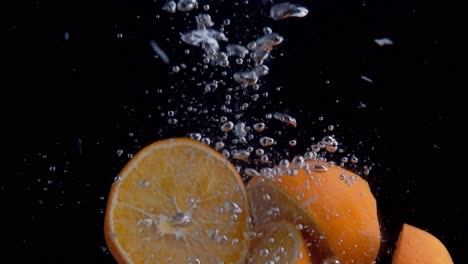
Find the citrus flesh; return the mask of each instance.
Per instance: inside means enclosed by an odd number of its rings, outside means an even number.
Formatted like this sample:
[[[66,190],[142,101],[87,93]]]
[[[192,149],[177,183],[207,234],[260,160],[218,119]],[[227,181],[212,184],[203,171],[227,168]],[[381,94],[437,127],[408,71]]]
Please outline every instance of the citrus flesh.
[[[297,229],[295,225],[290,222],[284,221],[278,221],[254,227],[254,236],[252,240],[248,262],[248,264],[266,263],[285,264],[312,264],[307,247],[301,233]]]
[[[230,162],[210,147],[197,141],[185,138],[175,138],[158,141],[144,148],[127,163],[112,186],[108,201],[105,218],[105,238],[111,253],[119,263],[245,263],[249,245],[248,235],[251,231],[247,195],[242,179]]]

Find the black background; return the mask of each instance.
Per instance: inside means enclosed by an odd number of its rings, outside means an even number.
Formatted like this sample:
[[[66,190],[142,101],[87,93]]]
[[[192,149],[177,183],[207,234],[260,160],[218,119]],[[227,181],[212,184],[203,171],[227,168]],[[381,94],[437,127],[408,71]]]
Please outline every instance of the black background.
[[[103,238],[103,219],[107,194],[114,177],[127,160],[126,155],[157,139],[181,135],[201,129],[204,124],[203,118],[189,118],[177,128],[170,128],[159,113],[172,109],[180,99],[170,86],[180,84],[185,75],[170,74],[171,66],[154,57],[148,41],[156,40],[175,62],[184,62],[183,50],[187,47],[177,43],[178,32],[187,30],[193,15],[169,14],[159,10],[163,2],[150,0],[100,2],[70,1],[14,1],[14,8],[2,8],[2,16],[7,18],[1,40],[8,45],[2,60],[6,67],[2,88],[2,124],[6,172],[0,182],[0,201],[3,212],[0,222],[4,228],[0,258],[1,263],[18,262],[113,263]],[[366,157],[375,165],[368,179],[376,196],[381,216],[384,240],[378,263],[388,263],[401,225],[405,222],[429,231],[445,243],[456,264],[468,261],[463,251],[467,244],[466,207],[463,202],[463,176],[448,173],[455,155],[449,148],[450,130],[454,123],[450,114],[453,86],[448,82],[456,72],[454,60],[450,53],[453,26],[441,17],[452,16],[448,9],[426,1],[303,1],[310,11],[306,18],[275,21],[267,19],[268,2],[251,0],[248,5],[221,1],[212,3],[211,13],[216,22],[237,10],[244,10],[250,19],[232,19],[231,34],[240,36],[258,33],[263,26],[269,26],[286,38],[269,63],[270,71],[262,87],[270,92],[267,110],[288,112],[296,116],[299,122],[298,137],[300,144],[330,124],[338,125],[336,132],[342,143],[361,157]],[[387,37],[395,41],[393,46],[378,47],[373,39]],[[361,80],[361,75],[373,79],[372,83]],[[121,148],[125,153],[119,157],[115,152]],[[157,88],[169,92],[158,95]],[[279,93],[273,89],[277,86],[283,87]],[[208,103],[217,98],[205,98]],[[360,103],[366,104],[366,108],[359,108]],[[319,116],[325,117],[323,122],[318,121]],[[63,39],[66,31],[70,39]]]

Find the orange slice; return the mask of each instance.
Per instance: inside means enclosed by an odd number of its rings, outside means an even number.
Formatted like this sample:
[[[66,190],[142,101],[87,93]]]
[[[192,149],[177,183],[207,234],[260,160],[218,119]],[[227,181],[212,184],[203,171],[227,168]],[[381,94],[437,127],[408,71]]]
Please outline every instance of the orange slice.
[[[453,261],[448,251],[441,241],[431,234],[423,230],[408,224],[404,224],[400,233],[396,245],[396,249],[392,260],[392,264],[453,264]]]
[[[300,232],[292,223],[285,221],[278,221],[280,222],[269,223],[254,227],[254,236],[251,242],[250,255],[247,262],[249,264],[265,263],[286,264],[311,264],[307,247]]]
[[[338,166],[331,165],[325,162],[309,161],[302,165],[292,164],[297,168],[289,168],[277,169],[276,173],[254,178],[250,181],[247,188],[252,210],[253,223],[256,225],[284,219],[300,226],[312,256],[313,262],[321,263],[325,260],[329,261],[336,257],[341,264],[351,263],[370,264],[376,259],[380,246],[380,230],[377,213],[376,201],[366,181],[357,175]]]
[[[119,263],[245,263],[249,247],[248,235],[251,231],[249,208],[246,191],[241,177],[228,160],[211,148],[197,141],[184,138],[175,138],[156,142],[142,149],[123,169],[119,175],[120,179],[113,184],[109,196],[105,218],[105,238],[111,253]]]

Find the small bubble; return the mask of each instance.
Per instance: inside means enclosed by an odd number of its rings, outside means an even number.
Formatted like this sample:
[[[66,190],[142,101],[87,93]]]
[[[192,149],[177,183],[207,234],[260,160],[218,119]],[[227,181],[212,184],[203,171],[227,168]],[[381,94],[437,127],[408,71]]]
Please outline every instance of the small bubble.
[[[169,1],[167,2],[163,5],[162,10],[166,11],[170,13],[175,13],[176,11],[176,6],[177,6],[175,2],[176,1]]]
[[[205,4],[203,7],[204,10],[207,11],[211,8],[210,7],[208,4]]]
[[[320,173],[328,171],[328,168],[326,166],[322,165],[314,165],[310,168],[315,172],[319,172]]]
[[[257,171],[257,170],[250,168],[246,168],[244,171],[245,174],[250,177],[257,177],[261,176],[260,172]]]
[[[192,139],[199,141],[202,139],[202,135],[199,133],[189,133],[189,137]]]
[[[297,145],[297,141],[295,140],[290,140],[289,143],[290,146],[293,147]]]
[[[358,158],[356,156],[352,156],[351,159],[351,163],[357,163],[358,162]]]
[[[233,158],[235,159],[244,160],[248,159],[249,155],[250,157],[250,152],[249,152],[246,150],[233,150],[231,153]]]
[[[307,160],[315,160],[317,156],[317,153],[312,151],[308,151],[310,152],[306,152],[304,155],[304,159]]]
[[[245,141],[245,135],[246,137],[247,132],[245,128],[246,127],[244,122],[238,122],[234,127],[234,134],[242,141],[240,142],[242,143],[246,143],[244,142],[242,142],[244,140]],[[243,138],[243,140],[241,139]]]
[[[229,158],[230,156],[230,154],[228,150],[224,149],[223,149],[221,153],[225,158]]]
[[[327,129],[329,130],[327,131],[333,131],[334,130],[334,126],[333,125],[329,125]]]
[[[227,121],[229,122],[225,122],[221,127],[221,130],[224,132],[228,132],[232,130],[234,127],[234,123],[231,121]]]
[[[268,256],[269,252],[268,249],[263,248],[263,249],[260,250],[260,256],[264,257]]]
[[[322,141],[325,145],[326,152],[327,151],[331,153],[336,152],[338,148],[338,143],[335,138],[334,138],[330,136],[326,136],[322,139],[321,143]]]
[[[263,29],[263,33],[266,35],[271,34],[273,32],[271,28],[269,27],[264,27]]]
[[[324,142],[323,141],[319,141],[317,144],[317,145],[320,149],[324,149],[326,146]]]
[[[290,162],[288,161],[290,160],[284,159],[283,159],[279,161],[279,167],[284,168],[284,169],[289,167]]]
[[[258,150],[257,148],[255,152],[257,156],[261,156],[264,155],[264,150],[260,148]]]
[[[273,138],[269,137],[263,137],[261,138],[260,139],[260,144],[264,147],[273,145],[275,142],[275,140]]]
[[[311,145],[311,148],[312,152],[317,153],[320,151],[320,147],[319,146],[314,144],[315,145]]]
[[[193,257],[188,257],[187,262],[187,264],[201,264],[201,262],[199,258]]]
[[[170,125],[174,125],[178,123],[178,120],[174,118],[170,118],[169,120],[168,118],[168,124]]]
[[[262,168],[260,171],[261,175],[262,175],[270,179],[274,177],[275,175],[275,170],[274,170],[271,168]]]
[[[296,168],[300,168],[304,167],[305,161],[304,157],[300,155],[298,155],[293,158],[292,163]]]
[[[264,195],[263,193],[262,199],[265,201],[267,201],[271,199],[270,195],[266,193]]]
[[[209,138],[205,137],[206,138],[202,138],[201,142],[207,145],[210,145],[211,141]]]
[[[371,167],[365,166],[363,168],[363,174],[364,176],[368,176],[370,173]]]
[[[266,126],[264,123],[260,122],[261,123],[255,123],[253,126],[254,130],[258,131],[256,132],[260,132],[264,131],[264,130]]]
[[[226,212],[235,213],[242,213],[242,209],[240,207],[236,202],[232,201],[226,201],[224,204],[224,209]]]
[[[263,155],[260,157],[260,161],[263,163],[268,163],[269,161],[269,159],[267,155]]]
[[[179,11],[186,12],[192,11],[194,8],[198,6],[198,4],[196,0],[179,0],[179,2],[177,4],[177,8]]]
[[[215,147],[216,150],[220,150],[220,149],[224,148],[225,144],[223,143],[225,142],[220,141],[216,142]]]

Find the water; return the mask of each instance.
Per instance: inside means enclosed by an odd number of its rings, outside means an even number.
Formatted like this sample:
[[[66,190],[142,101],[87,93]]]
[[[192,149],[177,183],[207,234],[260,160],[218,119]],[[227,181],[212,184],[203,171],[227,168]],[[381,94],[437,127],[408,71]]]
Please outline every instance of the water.
[[[150,133],[154,140],[179,135],[187,136],[214,148],[235,165],[245,182],[254,177],[264,176],[270,178],[280,175],[295,176],[301,168],[321,174],[329,169],[323,165],[307,166],[306,160],[338,161],[342,166],[357,164],[359,159],[353,153],[339,152],[343,145],[339,143],[339,130],[322,117],[304,116],[297,108],[283,106],[281,92],[287,90],[287,85],[272,85],[271,81],[283,75],[275,69],[275,62],[281,58],[288,41],[273,23],[294,17],[298,19],[307,15],[307,8],[289,3],[279,3],[269,7],[265,6],[263,12],[245,12],[233,10],[231,15],[219,16],[216,3],[191,0],[156,2],[162,11],[156,15],[157,19],[176,21],[170,29],[171,33],[166,36],[156,34],[146,40],[145,44],[155,58],[154,63],[167,69],[166,74],[172,78],[168,86],[146,87],[143,101],[154,95],[164,103],[148,103],[152,106],[144,115],[149,121],[165,125],[148,132],[136,129],[125,135],[135,149],[120,147],[114,151],[115,158],[123,162],[129,160],[146,142],[141,135]],[[190,213],[178,210],[174,214],[160,217],[159,221],[164,221],[175,227],[191,226],[193,220]],[[155,219],[141,218],[136,223],[137,230],[145,235],[162,236],[170,234],[159,231]],[[230,221],[235,222],[242,211],[238,204],[229,200],[216,209],[219,214],[229,214]],[[226,236],[217,230],[210,230],[210,237],[220,244],[227,243],[237,244],[237,240]],[[311,119],[324,121],[319,130],[325,128],[325,132],[315,133],[316,141],[307,132],[308,127],[316,126]],[[155,188],[147,179],[137,183],[140,189]],[[355,182],[355,178],[344,175],[342,181],[350,186]],[[132,34],[117,33],[118,40],[132,39]],[[195,208],[197,204],[196,197],[186,201],[188,208]],[[187,258],[187,263],[201,263],[197,256]],[[272,207],[270,211],[273,216],[281,214],[279,207]],[[135,110],[127,105],[124,110],[134,116]],[[271,198],[269,193],[264,193],[261,198],[268,202]],[[183,231],[174,231],[176,238],[183,238]],[[48,168],[50,174],[55,174],[57,169],[55,165]],[[257,25],[245,23],[256,19],[263,21]],[[263,248],[260,255],[275,254]],[[117,185],[122,179],[117,175],[114,180]],[[371,165],[362,170],[368,175]],[[284,34],[299,39],[301,35]],[[46,180],[49,186],[56,181]],[[50,193],[50,186],[42,188]],[[155,81],[161,77],[155,73]],[[298,224],[298,229],[305,228]]]
[[[427,164],[452,164],[448,133],[451,117],[446,105],[453,105],[453,94],[447,82],[457,76],[447,61],[459,57],[443,55],[444,47],[457,46],[447,42],[448,31],[456,24],[444,19],[434,19],[446,5],[433,5],[428,2],[392,1],[390,9],[387,1],[336,2],[332,1],[212,0],[185,1],[172,0],[97,2],[91,7],[81,2],[72,8],[53,2],[36,1],[30,6],[21,6],[6,19],[7,80],[13,78],[6,97],[8,101],[19,102],[24,114],[6,107],[5,138],[7,142],[7,175],[0,185],[0,194],[8,210],[17,214],[5,223],[21,232],[5,239],[8,243],[4,258],[13,260],[25,256],[38,260],[48,251],[39,237],[51,237],[52,254],[70,253],[70,249],[87,254],[71,254],[55,257],[66,260],[75,255],[75,261],[89,261],[93,256],[111,258],[104,241],[91,241],[70,246],[66,239],[82,235],[84,230],[102,229],[102,223],[96,223],[104,216],[109,187],[124,165],[141,148],[158,139],[188,135],[212,147],[230,159],[247,181],[256,174],[251,169],[264,175],[276,175],[279,161],[286,158],[292,170],[294,157],[300,155],[306,160],[325,160],[359,173],[369,180],[377,195],[377,205],[382,205],[383,227],[397,229],[402,218],[420,223],[460,249],[466,244],[460,219],[466,211],[458,194],[463,194],[463,177],[443,177],[447,166],[431,166]],[[183,41],[180,36],[194,30],[213,30],[210,36],[194,46]],[[69,226],[81,227],[71,232],[57,232],[62,212],[78,212],[82,217],[68,218]],[[256,51],[257,40],[275,33],[284,38],[280,44]],[[245,136],[239,138],[233,129],[225,133],[219,127],[227,121],[245,124]],[[252,84],[234,81],[235,73],[254,71],[257,79]],[[273,118],[275,112],[288,114],[296,119],[297,127]],[[232,150],[246,150],[249,158],[233,159]],[[275,143],[264,148],[259,141],[264,136],[273,138]],[[154,188],[154,183],[138,183],[144,191]],[[459,250],[457,263],[464,263],[463,250]],[[340,144],[327,144],[326,136],[332,137]],[[424,94],[411,94],[418,87],[424,87]],[[412,137],[410,149],[400,147]],[[443,195],[432,195],[442,189],[451,191]],[[388,246],[393,247],[392,238],[384,237]],[[222,32],[228,41],[216,38]],[[384,255],[393,253],[384,247]],[[35,85],[28,85],[27,80],[33,80]],[[434,212],[442,217],[431,217]],[[90,16],[82,17],[92,9]]]

